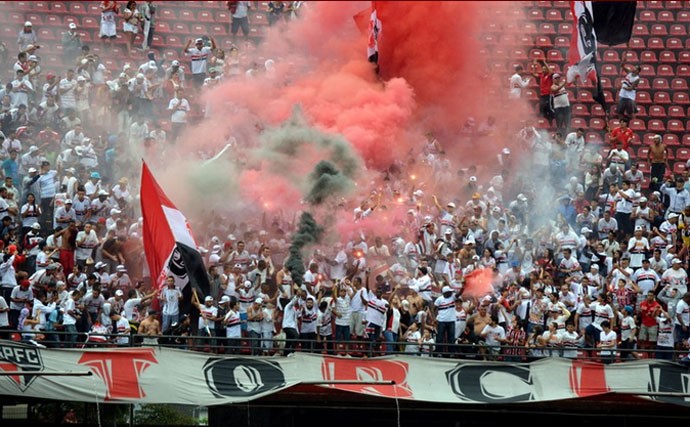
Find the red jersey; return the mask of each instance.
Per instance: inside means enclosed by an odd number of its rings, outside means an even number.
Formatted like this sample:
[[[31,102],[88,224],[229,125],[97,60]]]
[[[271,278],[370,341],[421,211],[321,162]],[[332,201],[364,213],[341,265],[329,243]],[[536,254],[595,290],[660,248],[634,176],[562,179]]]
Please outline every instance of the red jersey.
[[[646,299],[640,303],[641,323],[647,327],[651,327],[657,325],[656,317],[655,312],[657,307],[661,307],[660,303],[654,299],[651,303]]]
[[[630,142],[633,137],[633,133],[630,128],[626,128],[618,127],[611,132],[610,136],[613,144],[615,145],[615,141],[620,141],[622,144],[622,148],[627,151]]]
[[[540,95],[542,96],[551,95],[551,88],[553,84],[553,73],[545,73],[541,72],[538,74],[540,89]]]

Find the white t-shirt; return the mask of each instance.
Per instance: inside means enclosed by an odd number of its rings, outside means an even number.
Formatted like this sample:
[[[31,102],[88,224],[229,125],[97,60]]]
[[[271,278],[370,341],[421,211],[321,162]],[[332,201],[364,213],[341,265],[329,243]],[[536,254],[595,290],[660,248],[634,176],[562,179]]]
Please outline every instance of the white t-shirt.
[[[188,100],[185,98],[180,99],[176,98],[172,98],[169,103],[168,108],[169,111],[172,111],[171,118],[171,123],[187,123],[186,115],[190,110],[190,106]]]
[[[635,76],[631,73],[628,73],[624,79],[623,78],[622,86],[619,92],[619,98],[625,98],[630,99],[634,101],[636,98],[636,90],[633,85],[638,81],[640,77],[639,75]]]
[[[207,71],[207,65],[208,59],[212,51],[211,47],[204,46],[200,49],[198,49],[194,46],[188,49],[187,54],[191,59],[191,70],[192,74],[205,74]]]
[[[177,288],[171,289],[166,287],[161,293],[161,298],[163,301],[162,315],[179,315],[179,297],[181,296],[181,292]]]

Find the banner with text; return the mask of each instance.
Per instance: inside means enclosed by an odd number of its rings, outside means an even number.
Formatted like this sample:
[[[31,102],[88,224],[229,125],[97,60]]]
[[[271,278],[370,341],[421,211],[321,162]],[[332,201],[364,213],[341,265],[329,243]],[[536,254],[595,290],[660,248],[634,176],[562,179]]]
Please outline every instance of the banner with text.
[[[682,396],[689,393],[690,371],[687,367],[669,362],[645,360],[610,365],[559,358],[549,358],[530,363],[518,364],[402,356],[362,359],[335,357],[297,353],[290,357],[265,358],[207,354],[166,348],[150,347],[71,350],[43,349],[8,341],[0,341],[0,395],[85,402],[128,403],[163,403],[207,406],[250,401],[302,383],[333,382],[325,387],[376,396],[434,402],[461,403],[518,403],[578,398],[610,393],[642,394],[661,402],[690,406],[690,400]],[[91,373],[84,376],[72,376],[81,373]],[[393,382],[383,385],[376,382]]]

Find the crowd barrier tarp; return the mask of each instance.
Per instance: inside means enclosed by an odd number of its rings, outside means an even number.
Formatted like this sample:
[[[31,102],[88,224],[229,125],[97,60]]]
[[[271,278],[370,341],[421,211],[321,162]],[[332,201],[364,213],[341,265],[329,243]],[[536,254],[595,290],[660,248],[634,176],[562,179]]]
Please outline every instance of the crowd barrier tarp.
[[[302,383],[328,383],[321,386],[373,396],[442,403],[495,404],[536,402],[588,397],[612,393],[641,394],[643,398],[690,407],[690,370],[682,365],[666,361],[644,360],[606,365],[599,363],[548,357],[531,363],[513,363],[403,356],[389,356],[378,358],[355,358],[296,353],[288,357],[260,357],[219,355],[156,347],[85,349],[45,349],[9,341],[0,341],[0,395],[24,398],[51,399],[80,402],[128,403],[164,403],[208,406],[251,401]]]

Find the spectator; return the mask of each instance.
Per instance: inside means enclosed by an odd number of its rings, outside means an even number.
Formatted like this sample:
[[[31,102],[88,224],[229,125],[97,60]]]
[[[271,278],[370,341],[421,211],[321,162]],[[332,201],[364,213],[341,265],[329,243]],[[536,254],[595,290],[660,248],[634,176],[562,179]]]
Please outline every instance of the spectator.
[[[554,113],[552,103],[552,96],[551,89],[553,85],[553,72],[545,59],[538,60],[534,59],[532,65],[532,75],[538,79],[540,88],[539,105],[539,111],[541,116],[551,125],[554,118]]]
[[[120,10],[117,1],[109,0],[105,0],[100,3],[101,14],[100,29],[99,36],[104,42],[104,47],[107,47],[106,40],[115,40],[117,33],[116,16]]]
[[[522,98],[522,93],[525,88],[528,87],[530,81],[529,77],[525,78],[525,74],[524,69],[522,65],[517,65],[514,67],[515,73],[509,78],[510,88],[509,95],[509,99],[518,99]]]
[[[639,74],[641,70],[640,65],[631,65],[624,63],[621,66],[621,70],[625,72],[626,76],[622,79],[620,89],[618,94],[619,98],[618,104],[616,112],[619,116],[619,118],[628,120],[632,119],[637,112],[636,103],[636,90],[639,84],[640,80]]]
[[[82,45],[81,35],[77,30],[77,25],[72,21],[68,26],[68,31],[64,32],[62,35],[61,41],[63,50],[63,58],[65,62],[73,64],[81,51]]]
[[[190,47],[192,43],[192,39],[189,39],[184,49],[185,54],[190,57],[192,78],[194,85],[197,89],[201,88],[207,76],[207,66],[210,55],[216,48],[215,38],[210,37],[211,46],[206,46],[202,38],[197,38],[194,42],[194,47]]]
[[[143,19],[141,13],[137,7],[136,1],[132,0],[129,0],[123,10],[122,9],[124,19],[123,24],[123,30],[125,38],[127,53],[130,57],[132,56],[134,39],[138,33],[140,25]]]
[[[24,24],[23,29],[19,32],[17,40],[18,51],[22,52],[26,51],[30,46],[38,47],[38,39],[36,33],[33,28],[33,25],[31,21],[26,21]]]
[[[141,18],[143,22],[143,27],[142,50],[147,50],[151,47],[153,40],[154,31],[155,27],[156,15],[155,15],[157,7],[152,1],[145,1],[141,8]]]
[[[251,8],[251,2],[247,1],[227,1],[228,8],[231,14],[231,33],[234,40],[241,27],[243,35],[246,41],[249,36],[249,22],[248,13]]]
[[[571,109],[567,90],[565,89],[566,79],[559,74],[552,74],[553,84],[550,88],[553,108],[553,112],[556,123],[556,129],[563,135],[567,135],[569,131],[570,125]]]

